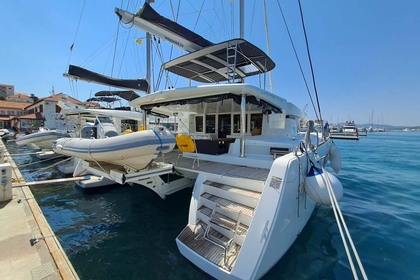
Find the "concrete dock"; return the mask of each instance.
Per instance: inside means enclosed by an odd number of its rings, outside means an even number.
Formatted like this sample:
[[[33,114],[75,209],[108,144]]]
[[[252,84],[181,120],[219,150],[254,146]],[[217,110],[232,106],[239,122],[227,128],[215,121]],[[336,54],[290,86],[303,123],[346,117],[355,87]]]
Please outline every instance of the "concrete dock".
[[[79,279],[79,278],[57,238],[48,223],[32,193],[28,186],[12,187],[12,199],[8,201],[0,201],[0,280],[11,279],[15,280],[20,279]],[[4,157],[4,163],[10,164],[12,172],[12,184],[24,183],[25,181],[2,141],[0,141],[0,147],[3,151]],[[2,178],[0,184],[5,184]]]

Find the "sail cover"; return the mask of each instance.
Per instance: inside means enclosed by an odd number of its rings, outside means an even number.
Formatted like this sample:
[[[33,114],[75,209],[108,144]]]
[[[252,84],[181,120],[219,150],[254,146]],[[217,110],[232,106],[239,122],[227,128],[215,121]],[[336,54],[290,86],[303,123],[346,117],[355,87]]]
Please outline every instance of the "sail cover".
[[[186,78],[201,82],[209,83],[225,81],[244,78],[250,76],[267,72],[274,68],[275,64],[270,57],[257,47],[244,39],[235,39],[213,45],[175,59],[168,62],[163,65],[164,69]]]
[[[117,96],[122,98],[128,101],[131,101],[139,97],[139,95],[133,91],[100,91],[94,94],[97,97],[102,97]]]
[[[118,79],[99,74],[83,68],[73,65],[69,65],[68,74],[63,74],[66,76],[87,81],[88,82],[94,82],[107,85],[121,88],[125,88],[138,90],[147,92],[149,85],[146,79]]]
[[[192,31],[182,26],[177,23],[162,16],[158,13],[146,2],[137,14],[132,14],[126,11],[116,8],[115,12],[122,21],[127,24],[132,24],[138,28],[150,33],[153,35],[171,43],[189,52],[195,51],[214,44]]]
[[[114,102],[119,100],[118,98],[112,97],[93,97],[88,99],[87,98],[86,102],[105,102],[109,103]]]

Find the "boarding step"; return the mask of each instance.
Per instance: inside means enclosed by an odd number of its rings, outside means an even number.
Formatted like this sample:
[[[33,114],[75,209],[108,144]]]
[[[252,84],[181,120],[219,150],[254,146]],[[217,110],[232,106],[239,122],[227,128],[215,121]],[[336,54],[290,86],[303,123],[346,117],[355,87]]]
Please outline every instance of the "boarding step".
[[[233,186],[231,185],[223,184],[208,180],[203,183],[204,187],[204,192],[220,197],[224,198],[233,202],[235,202],[252,208],[256,207],[261,197],[261,192],[247,189]]]
[[[217,245],[203,238],[198,238],[197,237],[201,232],[201,237],[205,230],[207,225],[201,222],[196,225],[192,225],[190,224],[185,227],[182,232],[178,235],[177,240],[194,252],[209,261],[228,271],[230,271],[234,264],[241,247],[235,243],[225,257],[224,249]],[[224,237],[220,237],[227,243],[228,239]],[[217,232],[211,232],[212,235],[217,235]]]
[[[203,205],[211,209],[213,209],[216,203],[224,207],[229,210],[238,213],[236,212],[241,212],[242,214],[242,218],[241,222],[249,226],[253,216],[254,216],[254,208],[246,205],[229,200],[209,193],[202,193],[200,201],[201,201],[201,205]],[[228,214],[230,213],[226,213],[227,217],[234,218]]]

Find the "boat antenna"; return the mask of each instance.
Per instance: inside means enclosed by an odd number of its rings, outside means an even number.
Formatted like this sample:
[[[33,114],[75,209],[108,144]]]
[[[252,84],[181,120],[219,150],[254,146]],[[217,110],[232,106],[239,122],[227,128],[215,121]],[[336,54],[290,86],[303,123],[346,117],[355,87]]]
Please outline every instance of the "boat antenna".
[[[303,71],[302,65],[301,63],[294,44],[289,28],[284,15],[283,10],[280,4],[279,0],[277,0],[277,3],[279,7],[282,17],[284,23],[287,31],[288,35],[290,41],[296,58],[301,74],[305,84],[306,89],[312,105],[314,111],[317,119],[319,119],[317,111],[313,100],[312,95],[309,88],[308,83],[306,79],[305,75]]]
[[[319,114],[319,119],[322,123],[322,119],[320,106],[317,89],[316,85],[315,78],[312,61],[311,58],[307,36],[304,20],[303,13],[300,0],[298,0],[299,7],[302,25],[303,30],[305,38],[307,52],[308,58],[310,65],[311,72],[313,85]]]

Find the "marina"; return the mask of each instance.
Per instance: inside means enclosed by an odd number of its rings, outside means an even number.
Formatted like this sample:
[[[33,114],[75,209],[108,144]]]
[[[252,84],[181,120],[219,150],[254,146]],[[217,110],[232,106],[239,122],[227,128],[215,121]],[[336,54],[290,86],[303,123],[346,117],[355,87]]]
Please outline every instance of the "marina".
[[[418,225],[419,200],[418,159],[411,154],[419,145],[417,127],[402,126],[396,132],[384,117],[398,118],[398,114],[382,114],[380,125],[374,125],[373,110],[369,126],[362,122],[361,106],[354,108],[354,102],[342,102],[365,91],[341,80],[335,87],[330,76],[317,69],[320,63],[325,66],[333,55],[332,46],[321,48],[322,31],[314,40],[309,27],[328,23],[313,17],[314,7],[302,8],[301,2],[277,4],[263,2],[253,7],[243,1],[216,4],[207,0],[198,8],[196,3],[159,3],[147,0],[143,4],[130,2],[114,9],[115,28],[112,43],[103,44],[88,63],[81,63],[87,49],[111,29],[106,21],[99,31],[78,37],[77,51],[73,51],[82,21],[97,29],[95,21],[107,19],[112,9],[96,7],[97,14],[83,20],[84,3],[62,77],[67,78],[73,97],[84,96],[81,101],[51,87],[47,98],[15,92],[14,85],[0,84],[0,182],[0,220],[4,225],[0,230],[0,279],[221,279],[225,280],[282,279],[418,279],[420,269],[411,262],[419,258]],[[317,84],[331,86],[326,98],[319,98]],[[345,123],[331,111],[349,114]],[[339,77],[343,72],[330,68],[329,72]],[[374,105],[383,104],[386,98],[376,98]],[[279,20],[287,32],[280,36]],[[322,107],[319,100],[325,100],[330,106]],[[106,60],[102,53],[106,48],[109,52]],[[361,104],[369,104],[358,97],[354,97]],[[330,129],[329,120],[338,119]]]
[[[77,273],[81,279],[114,279],[118,277],[128,279],[211,279],[180,255],[175,243],[175,238],[184,227],[192,189],[186,189],[168,196],[164,201],[147,188],[115,185],[84,193],[70,182],[36,187],[32,191],[49,224],[58,237]],[[419,131],[407,132],[389,132],[371,135],[358,141],[337,141],[344,160],[343,169],[339,176],[346,190],[340,204],[370,279],[416,279],[420,272],[411,260],[419,258],[418,237],[418,218],[415,214],[420,204],[417,174],[418,159],[411,158],[402,166],[398,158],[408,158],[411,150],[407,145],[419,137]],[[350,272],[335,220],[329,207],[318,207],[312,216],[307,225],[281,261],[261,279],[306,279],[310,278],[351,279]],[[385,151],[397,144],[400,155],[387,163],[382,157],[373,158],[368,162],[359,162],[359,158],[368,152]],[[20,170],[25,178],[40,180],[62,177],[54,169],[37,175],[30,175],[37,167],[28,166]],[[11,142],[6,145],[10,153],[17,154],[22,152],[33,153],[34,149],[20,147]],[[17,164],[38,160],[33,156],[15,157]],[[361,178],[355,174],[363,173],[367,169],[375,172],[375,176]],[[404,177],[398,176],[404,168]],[[39,165],[45,168],[46,162]]]

